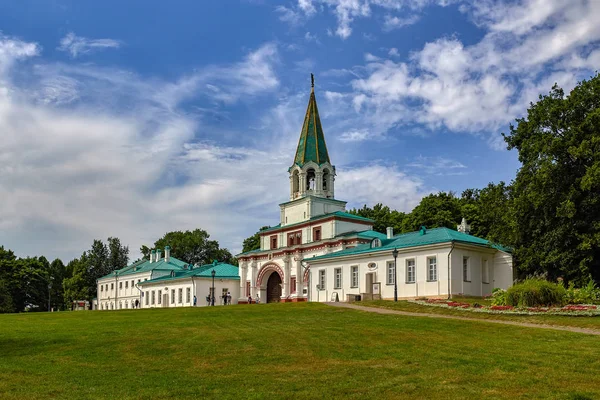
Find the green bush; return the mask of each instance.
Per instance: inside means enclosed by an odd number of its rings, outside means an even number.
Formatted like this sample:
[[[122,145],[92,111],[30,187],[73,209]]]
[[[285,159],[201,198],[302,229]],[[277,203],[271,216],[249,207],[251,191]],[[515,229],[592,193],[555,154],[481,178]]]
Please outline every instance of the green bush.
[[[571,282],[566,290],[566,301],[570,304],[600,304],[600,289],[596,285],[594,281],[590,280],[586,286],[582,288],[575,288],[573,283]]]
[[[561,284],[550,282],[546,280],[538,278],[530,278],[509,288],[506,293],[506,304],[517,307],[561,306],[567,302],[567,290]]]
[[[502,306],[506,305],[506,303],[507,291],[503,289],[499,288],[494,288],[492,292],[492,305],[498,306]]]

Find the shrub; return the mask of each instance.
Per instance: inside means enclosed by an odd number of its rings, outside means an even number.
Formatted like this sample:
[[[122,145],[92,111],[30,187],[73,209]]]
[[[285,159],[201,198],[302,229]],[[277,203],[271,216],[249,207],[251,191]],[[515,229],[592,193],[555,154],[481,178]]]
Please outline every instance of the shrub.
[[[502,306],[506,305],[506,297],[507,291],[503,289],[499,288],[494,288],[492,292],[492,305],[497,306]]]
[[[506,293],[506,304],[517,307],[561,306],[567,301],[566,290],[562,285],[538,278],[530,278],[509,288]]]
[[[575,288],[573,283],[571,282],[566,290],[566,299],[569,304],[596,304],[600,303],[600,289],[596,285],[594,281],[590,280],[586,286],[582,288]]]

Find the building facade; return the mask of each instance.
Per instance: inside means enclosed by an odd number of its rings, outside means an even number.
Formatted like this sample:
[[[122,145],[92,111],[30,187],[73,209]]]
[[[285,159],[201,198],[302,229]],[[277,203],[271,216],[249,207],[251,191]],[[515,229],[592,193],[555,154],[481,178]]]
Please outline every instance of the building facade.
[[[206,296],[212,296],[214,286],[215,300],[215,305],[223,304],[223,294],[230,293],[233,299],[237,301],[239,288],[239,275],[237,267],[229,264],[215,262],[211,264],[199,266],[189,264],[170,256],[170,247],[166,245],[163,258],[161,250],[152,250],[148,260],[143,259],[103,277],[97,280],[97,296],[95,310],[106,310],[135,309],[163,307],[175,307],[194,306],[195,297],[197,307],[207,305]],[[214,280],[212,274],[213,269],[215,273]]]
[[[469,235],[466,220],[455,230],[444,228],[428,230],[424,227],[419,231],[395,236],[389,227],[386,235],[372,230],[374,221],[345,212],[346,202],[334,198],[336,170],[330,160],[317,107],[313,82],[306,113],[293,163],[288,170],[290,185],[290,200],[280,204],[279,225],[260,231],[260,249],[239,254],[239,303],[245,302],[249,295],[267,302],[352,300],[358,296],[362,298],[394,298],[394,291],[401,298],[430,297],[448,297],[454,294],[481,296],[489,295],[495,287],[508,288],[513,282],[512,258],[507,248],[493,245],[486,240]],[[398,252],[394,260],[394,249]]]

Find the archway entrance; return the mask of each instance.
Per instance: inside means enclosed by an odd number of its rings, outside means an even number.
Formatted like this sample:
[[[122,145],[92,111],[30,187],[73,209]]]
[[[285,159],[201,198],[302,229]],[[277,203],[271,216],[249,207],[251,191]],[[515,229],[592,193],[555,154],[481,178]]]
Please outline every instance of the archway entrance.
[[[266,302],[269,303],[280,302],[282,293],[282,282],[281,278],[277,272],[271,273],[267,282],[267,293],[266,298],[267,296]]]

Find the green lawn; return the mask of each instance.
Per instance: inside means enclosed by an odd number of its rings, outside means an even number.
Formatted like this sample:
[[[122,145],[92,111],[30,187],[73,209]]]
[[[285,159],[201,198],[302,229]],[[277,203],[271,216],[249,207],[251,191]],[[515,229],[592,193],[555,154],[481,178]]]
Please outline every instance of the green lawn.
[[[489,319],[522,322],[549,325],[568,326],[600,330],[600,317],[571,316],[551,315],[519,315],[483,313],[459,309],[431,306],[418,304],[406,301],[399,301],[396,303],[392,301],[382,300],[378,301],[368,301],[356,302],[357,305],[389,309],[409,312],[435,314],[450,315],[480,319]],[[475,298],[455,298],[453,300],[459,302],[478,302]],[[489,301],[479,299],[479,304],[483,304],[488,305]]]
[[[19,399],[44,398],[98,399],[109,398],[210,398],[223,399],[408,398],[472,399],[489,398],[540,398],[579,399],[600,398],[600,338],[592,335],[482,323],[376,314],[315,304],[287,304],[102,312],[0,315],[0,398]]]

